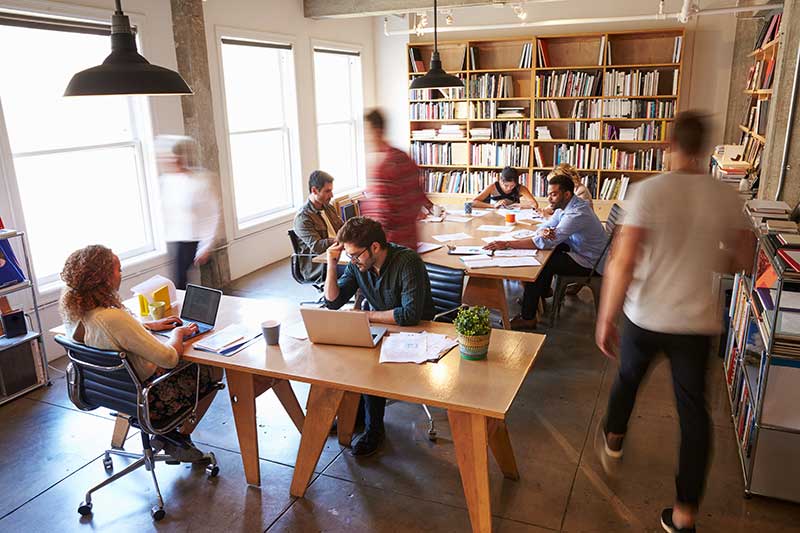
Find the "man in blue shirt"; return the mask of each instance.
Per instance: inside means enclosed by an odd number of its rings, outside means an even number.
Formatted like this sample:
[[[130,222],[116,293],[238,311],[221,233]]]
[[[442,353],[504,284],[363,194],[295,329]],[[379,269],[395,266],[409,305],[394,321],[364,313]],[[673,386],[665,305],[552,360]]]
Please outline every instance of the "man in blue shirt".
[[[396,324],[402,326],[414,326],[422,320],[431,320],[435,314],[429,278],[423,261],[415,251],[387,241],[386,235],[380,223],[367,217],[353,217],[338,231],[335,244],[327,249],[327,271],[324,294],[327,308],[339,310],[360,289],[372,310],[367,312],[371,323]],[[366,431],[353,443],[352,454],[356,456],[367,456],[375,453],[383,442],[385,434],[383,419],[386,399],[365,394],[364,399]],[[343,275],[337,279],[337,268],[342,252],[350,259]]]
[[[589,275],[592,268],[605,249],[608,237],[601,223],[588,202],[574,195],[574,185],[571,179],[561,174],[549,179],[548,200],[554,212],[550,219],[541,224],[533,238],[511,241],[495,241],[484,247],[489,250],[508,249],[552,249],[553,253],[540,272],[535,282],[525,284],[521,315],[512,319],[511,326],[515,329],[531,329],[537,326],[536,314],[539,300],[551,285],[553,275]],[[597,268],[597,272],[602,274],[605,261],[604,257]]]

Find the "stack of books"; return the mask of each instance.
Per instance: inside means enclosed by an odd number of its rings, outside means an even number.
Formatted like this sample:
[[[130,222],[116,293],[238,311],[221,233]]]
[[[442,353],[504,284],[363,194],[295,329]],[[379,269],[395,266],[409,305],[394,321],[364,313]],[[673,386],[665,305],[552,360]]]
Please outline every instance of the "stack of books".
[[[788,220],[767,219],[766,224],[768,232],[773,233],[779,233],[782,235],[798,234],[798,224],[792,221]]]
[[[548,126],[537,126],[535,129],[536,139],[543,139],[547,140],[552,139],[552,137]]]
[[[746,209],[755,222],[760,225],[766,219],[789,220],[790,206],[785,201],[775,201],[759,199],[752,199],[746,203]]]
[[[465,133],[465,126],[461,124],[444,124],[439,129],[435,138],[442,140],[462,140],[466,138]]]
[[[496,118],[525,118],[526,116],[524,107],[498,107],[497,110],[498,112]]]
[[[470,128],[470,138],[477,140],[487,139],[491,139],[491,128],[486,128],[480,127],[482,128]]]
[[[420,129],[411,131],[412,136],[412,140],[431,140],[435,139],[437,135],[437,131],[433,127],[428,129]]]
[[[606,200],[624,200],[629,184],[630,178],[624,175],[619,178],[611,178],[605,180],[600,194],[600,198]]]

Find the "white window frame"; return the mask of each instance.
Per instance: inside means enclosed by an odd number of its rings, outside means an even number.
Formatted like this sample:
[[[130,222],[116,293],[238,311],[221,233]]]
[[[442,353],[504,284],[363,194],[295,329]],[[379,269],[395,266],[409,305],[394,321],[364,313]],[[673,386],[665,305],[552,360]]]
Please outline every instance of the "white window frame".
[[[217,135],[220,140],[220,162],[222,178],[229,193],[230,213],[226,221],[233,232],[234,239],[241,238],[281,224],[292,218],[302,199],[300,181],[301,171],[296,56],[297,42],[292,35],[269,33],[224,26],[215,26],[215,40],[218,68],[219,109],[224,131]],[[237,212],[233,171],[232,152],[230,142],[231,131],[229,127],[222,44],[222,39],[227,39],[289,46],[292,65],[281,65],[286,87],[281,84],[284,107],[284,123],[281,127],[255,130],[236,133],[250,133],[282,130],[286,133],[284,140],[289,172],[290,205],[267,210],[241,221]]]
[[[16,156],[46,155],[50,153],[73,152],[128,146],[134,146],[136,154],[137,175],[146,233],[150,240],[149,245],[120,255],[125,280],[163,264],[166,258],[166,252],[161,225],[161,215],[158,209],[159,195],[153,143],[154,132],[152,110],[148,97],[129,98],[129,110],[137,139],[133,141],[127,141],[97,145],[24,152]],[[2,220],[6,226],[27,231],[27,227],[14,165],[14,160],[2,106],[0,101],[0,190],[7,194],[0,194],[0,209],[9,215]],[[0,0],[0,9],[44,18],[73,20],[102,24],[110,26],[111,10],[93,8],[39,0]],[[58,274],[38,277],[31,260],[31,275],[37,282],[37,290],[43,306],[57,297],[63,285]],[[143,14],[125,11],[136,30],[137,45],[142,54],[146,54],[144,42],[150,41],[152,36]]]
[[[355,44],[315,39],[311,39],[311,64],[314,89],[315,134],[318,166],[320,164],[319,157],[320,150],[319,127],[323,125],[350,124],[353,128],[355,140],[355,151],[356,183],[355,187],[347,190],[336,190],[336,195],[353,193],[363,189],[366,183],[366,163],[363,112],[364,114],[364,96],[365,92],[364,79],[363,47]],[[316,108],[316,89],[317,85],[314,53],[318,48],[328,50],[332,52],[342,52],[346,54],[358,54],[361,65],[361,79],[357,81],[361,89],[361,108],[355,108],[351,99],[351,118],[347,120],[333,121],[321,123],[318,119],[318,114]],[[351,87],[355,85],[352,75],[352,70],[348,70],[348,75]]]

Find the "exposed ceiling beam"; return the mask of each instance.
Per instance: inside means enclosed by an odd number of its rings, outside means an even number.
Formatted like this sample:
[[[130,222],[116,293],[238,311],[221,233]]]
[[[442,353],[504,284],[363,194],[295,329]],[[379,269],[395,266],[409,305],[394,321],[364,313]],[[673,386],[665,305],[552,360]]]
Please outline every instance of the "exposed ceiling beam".
[[[303,0],[304,8],[304,16],[308,18],[346,18],[370,16],[381,16],[399,13],[408,13],[432,9],[433,0]],[[439,9],[456,8],[496,4],[505,5],[513,2],[500,0],[438,0]]]

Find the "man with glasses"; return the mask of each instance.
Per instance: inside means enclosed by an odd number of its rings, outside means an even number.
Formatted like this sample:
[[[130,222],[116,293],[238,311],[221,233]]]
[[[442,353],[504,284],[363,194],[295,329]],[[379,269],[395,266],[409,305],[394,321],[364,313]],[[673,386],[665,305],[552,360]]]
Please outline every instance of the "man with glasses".
[[[327,271],[324,294],[327,308],[339,310],[360,289],[371,309],[367,312],[370,322],[414,326],[422,320],[430,320],[435,315],[429,279],[423,262],[416,252],[402,246],[387,242],[386,235],[380,223],[365,217],[354,217],[347,221],[337,234],[337,242],[327,249]],[[383,420],[386,400],[380,397],[364,395],[366,431],[354,443],[352,450],[353,456],[367,456],[377,452],[384,439],[385,433]],[[336,269],[343,251],[350,261],[341,277],[337,280]]]

